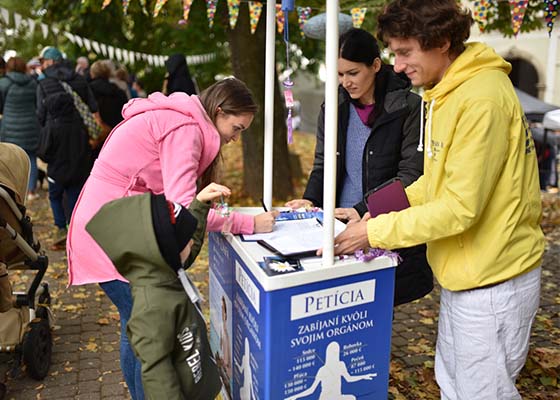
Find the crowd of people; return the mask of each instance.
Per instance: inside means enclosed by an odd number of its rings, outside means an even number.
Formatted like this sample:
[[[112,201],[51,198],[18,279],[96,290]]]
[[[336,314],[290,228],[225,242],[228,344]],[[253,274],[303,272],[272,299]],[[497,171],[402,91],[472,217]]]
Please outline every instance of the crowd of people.
[[[531,327],[538,307],[544,239],[539,223],[541,211],[537,160],[530,130],[508,75],[512,66],[483,43],[466,43],[474,19],[456,0],[392,0],[378,17],[377,37],[394,55],[394,65],[383,63],[376,38],[362,29],[351,29],[339,38],[338,148],[335,216],[349,224],[335,240],[335,254],[350,254],[369,247],[397,250],[404,261],[396,268],[395,306],[423,297],[433,289],[433,275],[442,288],[434,373],[444,399],[520,399],[515,382],[527,356]],[[59,236],[66,239],[70,285],[98,283],[119,311],[121,324],[120,351],[122,370],[132,399],[198,397],[215,398],[221,385],[210,353],[199,364],[210,380],[202,390],[185,367],[183,350],[172,343],[181,336],[180,309],[196,313],[190,303],[164,301],[180,289],[176,274],[193,262],[204,237],[202,230],[249,234],[273,230],[276,210],[253,216],[233,213],[223,216],[210,207],[210,202],[231,193],[231,189],[215,182],[222,146],[236,140],[252,123],[258,108],[246,84],[235,78],[226,78],[198,93],[182,55],[169,57],[164,90],[140,100],[124,69],[105,59],[91,64],[83,56],[73,65],[53,46],[28,63],[16,56],[6,62],[7,74],[0,81],[1,139],[19,144],[33,160],[38,154],[48,161],[49,198]],[[403,182],[411,207],[371,218],[363,196],[393,177]],[[315,159],[304,196],[285,203],[291,208],[323,206],[324,111],[320,109]],[[103,228],[117,216],[133,225],[152,226],[153,237],[134,237],[140,231],[130,231],[130,237]],[[101,129],[99,134],[91,138],[75,105],[79,97]],[[177,323],[156,332],[148,328],[164,315]],[[135,257],[118,245],[123,237],[135,243]],[[151,319],[146,297],[163,308]],[[412,86],[425,89],[421,97],[411,92]],[[204,347],[207,343],[205,332],[197,341]],[[28,188],[32,200],[37,179]]]
[[[48,181],[49,197],[55,225],[55,245],[62,249],[66,238],[67,227],[76,200],[107,134],[122,120],[121,109],[132,97],[147,96],[141,89],[141,83],[136,79],[130,79],[126,69],[110,60],[97,60],[90,66],[87,57],[79,57],[75,63],[66,59],[56,47],[45,47],[39,56],[28,61],[15,55],[6,61],[0,58],[0,65],[5,66],[5,72],[0,74],[0,141],[16,144],[24,149],[29,157],[31,165],[27,202],[38,198],[37,187],[44,179],[45,174]],[[73,104],[74,100],[64,88],[68,88],[84,102],[102,131],[97,138],[85,137],[82,119],[75,111]],[[46,164],[46,171],[38,168],[38,159]]]

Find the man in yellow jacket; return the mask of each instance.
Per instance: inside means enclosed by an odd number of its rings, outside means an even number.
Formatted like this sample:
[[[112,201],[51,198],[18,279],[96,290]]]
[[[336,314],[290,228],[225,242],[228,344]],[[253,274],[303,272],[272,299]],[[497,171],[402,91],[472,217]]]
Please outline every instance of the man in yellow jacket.
[[[526,359],[531,326],[539,304],[541,262],[544,249],[544,237],[540,228],[541,206],[537,163],[533,140],[521,107],[508,76],[512,66],[483,43],[466,43],[473,17],[454,0],[393,0],[379,17],[378,38],[386,43],[395,56],[395,71],[406,73],[414,85],[425,87],[420,151],[424,146],[424,175],[405,190],[412,206],[404,211],[387,214],[351,225],[335,241],[336,254],[349,253],[366,246],[393,249],[427,243],[428,262],[442,288],[435,368],[442,399],[520,399],[514,383]]]

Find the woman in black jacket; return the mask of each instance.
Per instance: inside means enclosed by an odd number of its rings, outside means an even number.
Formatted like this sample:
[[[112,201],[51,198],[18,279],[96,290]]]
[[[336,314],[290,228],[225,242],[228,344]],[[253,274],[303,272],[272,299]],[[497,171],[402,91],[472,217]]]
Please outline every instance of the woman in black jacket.
[[[109,80],[112,72],[111,66],[105,60],[100,60],[93,63],[90,68],[89,72],[91,79],[89,85],[97,102],[101,119],[103,122],[103,133],[95,147],[94,151],[96,156],[109,132],[119,123],[124,119],[121,114],[123,106],[127,103],[128,99],[126,93],[120,88]]]
[[[377,42],[372,35],[362,29],[352,29],[340,37],[338,67],[339,81],[338,110],[336,204],[335,217],[350,221],[357,221],[368,211],[363,194],[394,177],[399,177],[404,185],[408,186],[423,174],[423,153],[416,150],[420,128],[420,97],[410,91],[411,85],[409,79],[394,72],[392,66],[383,64]],[[406,303],[424,296],[433,289],[433,276],[425,256],[425,245],[398,251],[404,261],[396,268],[395,305]],[[314,165],[303,198],[290,201],[285,205],[294,208],[323,205],[324,144],[324,104],[319,115]]]

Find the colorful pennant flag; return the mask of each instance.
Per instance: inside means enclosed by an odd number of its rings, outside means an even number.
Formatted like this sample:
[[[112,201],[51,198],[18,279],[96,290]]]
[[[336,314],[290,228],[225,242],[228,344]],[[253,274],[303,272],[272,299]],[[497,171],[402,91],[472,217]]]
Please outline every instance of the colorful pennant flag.
[[[188,21],[190,11],[193,0],[183,0],[183,20],[184,20],[186,24]]]
[[[558,7],[559,1],[557,0],[544,0],[545,4],[545,10],[546,14],[545,17],[547,28],[549,35],[550,38],[551,36],[554,24],[556,17],[558,14]]]
[[[167,3],[167,0],[156,0],[155,6],[153,14],[154,17],[157,17],[166,3]]]
[[[300,29],[300,33],[302,38],[306,38],[304,33],[303,28],[305,24],[310,17],[311,11],[311,7],[299,7],[298,5],[297,10],[298,18],[298,22]]]
[[[230,27],[232,30],[235,28],[237,21],[239,13],[239,8],[240,0],[227,0],[229,16],[229,21]]]
[[[254,34],[256,30],[262,11],[264,5],[260,2],[254,1],[249,1],[249,14],[250,18],[251,34]]]
[[[127,15],[127,13],[129,5],[129,0],[122,0],[123,12],[124,15]]]
[[[211,28],[213,27],[214,19],[215,14],[218,0],[206,0],[207,10],[207,16],[209,24],[209,27]]]
[[[283,33],[284,27],[284,13],[281,8],[282,7],[281,4],[276,4],[276,11],[277,29],[278,34]]]
[[[510,5],[512,22],[513,32],[516,37],[520,29],[524,17],[528,2],[528,0],[509,0]]]
[[[104,0],[102,6],[102,10],[106,8],[109,4],[110,6],[110,4],[112,0]]]
[[[356,7],[351,9],[351,14],[354,28],[360,28],[364,20],[367,9],[368,8],[364,8]]]
[[[478,25],[480,31],[483,33],[487,23],[487,17],[488,11],[491,1],[489,0],[474,1],[474,18]]]
[[[143,14],[145,15],[149,15],[148,11],[147,10],[146,4],[146,0],[140,0],[140,2]]]

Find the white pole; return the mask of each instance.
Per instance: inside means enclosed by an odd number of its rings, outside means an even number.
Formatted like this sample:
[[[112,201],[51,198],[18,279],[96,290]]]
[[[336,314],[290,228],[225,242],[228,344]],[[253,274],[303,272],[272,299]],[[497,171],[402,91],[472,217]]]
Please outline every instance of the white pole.
[[[334,262],[334,250],[333,246],[334,232],[334,214],[336,190],[336,159],[338,115],[338,75],[337,71],[338,49],[338,41],[339,31],[338,22],[339,4],[338,0],[327,0],[326,15],[326,54],[325,58],[326,68],[325,103],[325,125],[324,129],[325,135],[324,142],[324,188],[323,192],[324,226],[323,253],[322,263],[324,267],[332,266]]]
[[[266,42],[265,65],[265,94],[264,117],[264,148],[263,183],[263,200],[269,211],[272,206],[273,162],[273,145],[274,123],[274,96],[275,74],[275,48],[276,10],[274,1],[268,1],[266,12]]]
[[[549,40],[549,45],[547,66],[546,79],[546,87],[544,97],[544,102],[552,103],[554,98],[555,84],[555,79],[557,71],[557,66],[558,62],[557,58],[560,32],[558,29],[554,29],[551,36]]]

